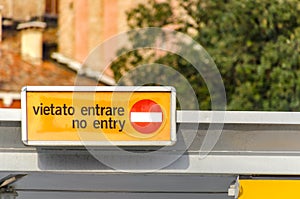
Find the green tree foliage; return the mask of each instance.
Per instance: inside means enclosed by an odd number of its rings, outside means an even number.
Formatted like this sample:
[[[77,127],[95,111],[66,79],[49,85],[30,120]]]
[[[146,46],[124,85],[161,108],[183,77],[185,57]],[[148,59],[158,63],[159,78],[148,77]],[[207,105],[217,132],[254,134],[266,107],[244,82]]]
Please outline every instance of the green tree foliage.
[[[130,28],[157,27],[169,27],[189,35],[206,49],[214,60],[220,71],[225,85],[229,110],[265,110],[288,111],[300,111],[300,2],[296,0],[211,0],[172,0],[164,1],[148,0],[147,2],[136,7],[128,12],[128,24]],[[123,73],[140,64],[151,62],[161,63],[173,67],[187,78],[197,94],[201,109],[210,109],[210,98],[204,82],[194,69],[193,71],[188,62],[176,55],[166,54],[162,56],[155,56],[158,52],[146,53],[141,50],[126,54],[113,63],[112,67],[116,78],[120,78]]]

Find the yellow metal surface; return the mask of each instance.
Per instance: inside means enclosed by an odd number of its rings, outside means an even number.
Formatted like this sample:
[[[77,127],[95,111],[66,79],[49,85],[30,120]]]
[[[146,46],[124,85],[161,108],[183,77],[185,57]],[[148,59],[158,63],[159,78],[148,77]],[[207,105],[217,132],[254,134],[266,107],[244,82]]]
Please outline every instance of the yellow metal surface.
[[[299,199],[300,197],[300,180],[296,180],[266,179],[255,179],[253,180],[240,180],[239,195],[238,199]]]
[[[28,141],[170,141],[171,137],[170,133],[171,125],[170,121],[171,113],[170,101],[171,99],[171,92],[109,92],[105,91],[97,92],[48,92],[45,91],[41,92],[26,92],[27,126],[27,137]],[[144,134],[136,131],[130,123],[129,118],[130,110],[135,103],[144,99],[148,99],[156,102],[161,107],[163,114],[163,120],[161,126],[155,132],[148,134]],[[100,121],[107,121],[108,127],[101,127]],[[95,107],[98,105],[98,113]],[[101,107],[106,107],[102,111]],[[80,121],[84,121],[80,126]]]

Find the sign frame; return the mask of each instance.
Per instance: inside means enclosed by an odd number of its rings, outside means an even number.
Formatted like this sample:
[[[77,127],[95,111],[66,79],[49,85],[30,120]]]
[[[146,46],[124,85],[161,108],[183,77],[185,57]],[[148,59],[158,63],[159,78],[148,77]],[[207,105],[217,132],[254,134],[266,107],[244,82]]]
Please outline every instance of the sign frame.
[[[171,86],[23,86],[21,93],[21,110],[22,114],[21,127],[22,133],[21,135],[23,143],[28,146],[54,146],[52,147],[61,146],[170,146],[175,144],[177,140],[176,131],[176,89]],[[164,141],[155,141],[151,140],[147,141],[112,141],[108,140],[102,141],[36,141],[28,140],[28,130],[27,126],[28,122],[27,113],[27,92],[170,92],[170,129],[170,140]]]

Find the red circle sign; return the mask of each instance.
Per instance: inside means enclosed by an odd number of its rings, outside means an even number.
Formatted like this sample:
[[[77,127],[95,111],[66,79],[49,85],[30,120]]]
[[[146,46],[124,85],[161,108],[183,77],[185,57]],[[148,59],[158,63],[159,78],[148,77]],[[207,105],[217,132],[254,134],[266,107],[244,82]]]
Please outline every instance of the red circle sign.
[[[160,105],[153,101],[148,99],[144,99],[146,100],[141,100],[135,103],[132,107],[130,111],[130,120],[131,124],[135,130],[141,133],[145,134],[149,134],[154,132],[159,129],[163,121],[163,113],[161,108]]]

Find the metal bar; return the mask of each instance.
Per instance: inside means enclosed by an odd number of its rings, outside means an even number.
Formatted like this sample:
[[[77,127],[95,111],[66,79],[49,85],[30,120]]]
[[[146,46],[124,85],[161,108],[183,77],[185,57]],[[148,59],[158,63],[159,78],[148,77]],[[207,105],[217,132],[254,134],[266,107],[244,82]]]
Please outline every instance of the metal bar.
[[[196,154],[191,155],[183,155],[178,160],[168,167],[155,171],[155,173],[166,174],[193,174],[197,173],[206,174],[218,174],[235,175],[239,174],[246,175],[258,174],[267,175],[299,175],[300,171],[300,160],[299,156],[285,155],[278,155],[276,156],[270,155],[209,155],[202,159]],[[116,170],[105,166],[100,162],[94,162],[93,157],[88,155],[83,155],[77,154],[76,157],[68,155],[64,156],[64,164],[57,164],[57,161],[52,162],[51,160],[57,158],[57,154],[39,154],[36,152],[16,153],[12,152],[7,152],[5,153],[0,153],[0,159],[5,161],[0,166],[0,171],[21,172],[37,172],[76,173],[81,173],[85,174],[89,173],[93,174],[98,173],[109,173],[113,174],[125,172],[134,173],[140,173],[145,171],[133,168],[131,169]],[[131,159],[123,156],[113,156],[112,159],[119,159],[119,164],[125,167]],[[51,156],[48,158],[40,160],[40,156]],[[77,168],[73,165],[79,162],[84,163],[79,165]],[[21,162],[23,164],[17,164]]]
[[[57,91],[64,92],[62,91],[71,92],[81,92],[79,91],[88,92],[104,91],[121,92],[132,92],[145,91],[164,92],[168,92],[170,91],[175,92],[175,88],[168,86],[159,87],[155,86],[149,86],[145,87],[139,86],[27,86],[22,88],[22,91],[38,91],[36,92],[44,91],[49,91],[47,92]]]
[[[260,111],[262,112],[254,111],[189,111],[184,110],[180,111],[177,111],[177,123],[213,123],[236,124],[300,124],[300,112],[266,112]]]
[[[194,111],[182,110],[177,112],[177,117],[176,119],[177,123],[214,123],[235,124],[300,124],[300,112],[269,112],[247,111]],[[21,121],[21,109],[10,109],[0,108],[0,121]]]
[[[0,108],[0,121],[21,121],[21,109],[14,109]]]

